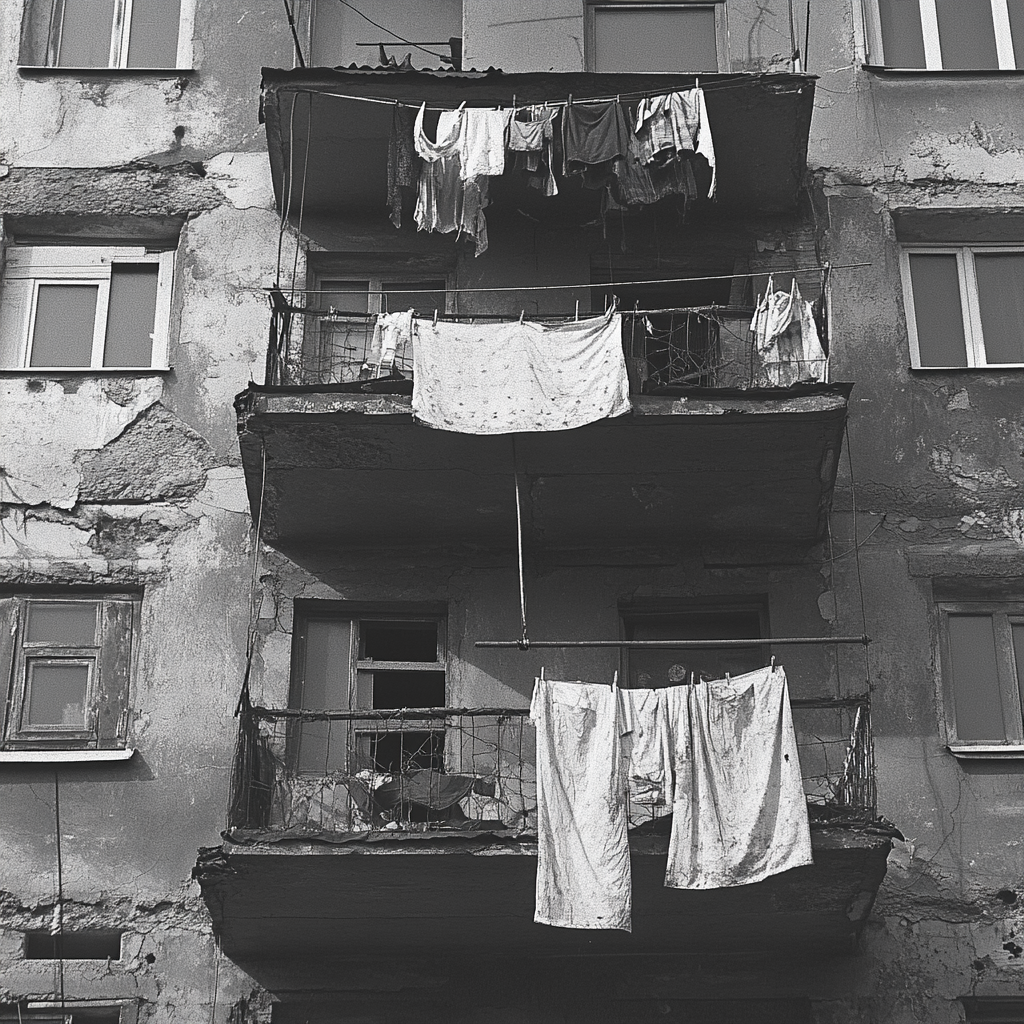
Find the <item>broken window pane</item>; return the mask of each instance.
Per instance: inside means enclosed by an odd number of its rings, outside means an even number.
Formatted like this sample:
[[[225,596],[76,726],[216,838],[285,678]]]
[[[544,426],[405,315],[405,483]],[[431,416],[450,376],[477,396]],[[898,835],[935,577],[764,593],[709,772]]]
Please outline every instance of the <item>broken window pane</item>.
[[[610,5],[593,7],[593,33],[594,43],[593,70],[606,73],[631,72],[718,72],[715,8],[711,6],[629,5]]]
[[[950,670],[954,694],[957,738],[961,740],[978,740],[1001,741],[1006,737],[997,667],[996,642],[992,615],[949,614],[948,619],[948,642],[951,665]]]
[[[42,284],[38,286],[32,343],[30,367],[89,367],[91,361],[99,286],[95,285],[70,285]]]
[[[28,620],[26,630],[26,643],[45,643],[53,646],[70,647],[84,647],[96,645],[97,602],[47,602],[33,601],[28,604]]]
[[[878,6],[884,53],[885,66],[897,68],[924,68],[926,62],[920,13],[919,0],[878,0]]]
[[[999,68],[991,4],[991,0],[935,0],[943,69],[995,69]]]
[[[59,27],[60,35],[57,65],[64,67],[109,67],[114,9],[114,0],[63,0],[63,16]]]
[[[104,358],[104,367],[149,367],[152,363],[153,337],[155,322],[159,266],[154,263],[120,263],[112,265]]]
[[[921,365],[935,367],[968,366],[964,330],[957,259],[954,254],[911,253],[909,257]]]
[[[24,727],[61,726],[78,729],[85,729],[85,712],[89,685],[90,665],[80,662],[66,662],[30,660],[28,664],[28,689],[23,716]]]
[[[982,253],[975,255],[975,266],[986,359],[987,363],[1024,363],[1024,253]]]
[[[131,23],[127,66],[138,68],[174,68],[177,62],[178,29],[180,13],[180,0],[133,0],[131,7]]]

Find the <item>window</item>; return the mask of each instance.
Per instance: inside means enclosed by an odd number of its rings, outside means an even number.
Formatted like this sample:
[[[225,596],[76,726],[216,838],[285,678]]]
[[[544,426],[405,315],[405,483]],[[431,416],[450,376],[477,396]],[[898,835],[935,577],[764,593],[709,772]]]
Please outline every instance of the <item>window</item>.
[[[620,608],[624,637],[628,640],[688,640],[757,638],[767,634],[767,615],[764,601],[686,603],[662,601]],[[690,672],[721,679],[727,674],[738,675],[764,666],[768,661],[767,647],[760,645],[746,647],[713,647],[684,650],[658,649],[624,649],[623,677],[630,688],[661,687],[683,682]]]
[[[316,276],[311,305],[322,310],[323,314],[309,318],[304,350],[306,375],[317,383],[344,383],[394,374],[411,379],[413,371],[413,354],[410,346],[399,343],[392,363],[384,365],[373,354],[373,324],[366,314],[412,310],[419,316],[430,316],[435,310],[446,311],[446,282],[443,277],[419,278],[408,276],[402,278],[374,275],[361,280],[340,277],[328,272]]]
[[[894,68],[945,70],[1010,70],[1024,67],[1024,0],[867,0],[868,49],[872,62]]]
[[[188,68],[191,64],[191,42],[194,0],[45,0],[34,0],[27,15],[30,21],[25,34],[46,37],[45,61],[29,56],[29,63],[68,68],[159,69]],[[29,44],[29,50],[40,49]]]
[[[994,748],[1014,746],[1020,756],[1024,751],[1024,723],[1022,719],[1022,698],[1024,694],[1024,603],[944,602],[939,604],[941,649],[940,657],[947,735],[954,752],[989,751]]]
[[[312,601],[296,611],[290,707],[308,710],[378,710],[445,707],[446,697],[445,623],[441,615],[365,613],[356,615],[318,609]],[[443,762],[444,730],[419,727],[415,721],[390,720],[385,728],[378,717],[364,720],[304,722],[291,738],[292,755],[298,771],[322,774],[334,770],[398,771],[413,768],[441,769]]]
[[[415,67],[438,68],[461,62],[462,0],[431,0],[430,4],[419,0],[362,0],[353,6],[360,8],[358,12],[334,0],[313,0],[311,7],[309,64],[314,67],[378,66],[382,46],[386,56],[400,63],[409,52]]]
[[[973,997],[961,997],[961,1002],[965,1008],[967,1024],[1024,1024],[1024,997],[1016,996],[999,996]]]
[[[163,368],[166,364],[174,251],[154,251],[143,246],[57,245],[15,245],[9,248],[0,299],[0,367],[39,369]]]
[[[668,2],[664,0],[622,0],[610,3],[587,0],[586,45],[588,70],[610,73],[647,72],[697,72],[712,73],[728,69],[720,66],[720,57],[727,49],[719,44],[725,33],[725,3]]]
[[[902,254],[902,274],[912,361],[914,367],[971,367],[1014,366],[1024,364],[1024,247],[996,246],[969,246],[947,247],[906,247]]]
[[[0,597],[0,671],[12,682],[7,696],[3,737],[3,749],[103,750],[124,749],[127,740],[129,687],[133,654],[133,635],[138,616],[139,597],[129,595],[60,595]]]

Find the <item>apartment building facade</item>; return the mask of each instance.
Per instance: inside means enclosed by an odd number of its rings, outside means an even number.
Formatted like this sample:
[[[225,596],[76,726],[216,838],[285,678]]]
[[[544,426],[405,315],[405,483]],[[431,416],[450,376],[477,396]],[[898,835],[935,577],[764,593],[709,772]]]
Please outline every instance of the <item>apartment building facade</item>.
[[[1019,117],[1024,18],[1020,0],[982,0],[970,19],[946,0],[794,2],[292,2],[83,3],[24,0],[0,14],[4,58],[0,209],[3,215],[0,668],[6,681],[0,775],[0,1021],[374,1021],[1021,1021],[1024,640],[1021,372],[1024,361],[1024,211]],[[534,677],[673,681],[678,670],[737,675],[775,660],[785,665],[812,827],[814,864],[753,885],[697,892],[665,889],[666,820],[638,809],[632,820],[633,934],[575,932],[533,924],[536,780],[528,710]],[[512,169],[490,181],[486,242],[415,229],[411,196],[389,186],[389,144],[401,119],[469,106],[567,111],[570,104],[641,98],[701,87],[716,161],[695,160],[687,187],[642,205],[556,172],[557,196]],[[582,319],[619,309],[632,411],[573,430],[477,436],[430,429],[412,419],[411,359],[373,368],[376,315],[414,308],[422,321],[468,324]],[[759,356],[748,326],[769,279],[810,302],[828,365],[780,373]]]

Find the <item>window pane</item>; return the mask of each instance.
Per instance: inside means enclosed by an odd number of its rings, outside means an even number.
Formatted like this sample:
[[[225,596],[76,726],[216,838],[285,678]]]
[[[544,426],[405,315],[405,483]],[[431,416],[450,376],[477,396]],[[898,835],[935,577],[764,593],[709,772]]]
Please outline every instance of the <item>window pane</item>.
[[[177,62],[178,29],[180,12],[180,0],[132,0],[132,19],[129,38],[128,67],[174,68]]]
[[[153,337],[155,321],[159,267],[153,263],[114,264],[111,269],[111,277],[104,357],[104,365],[110,367],[149,367],[152,363]]]
[[[943,69],[994,69],[999,68],[990,0],[935,0]]]
[[[438,625],[434,622],[369,622],[364,620],[361,624],[361,646],[360,657],[380,661],[406,661],[435,663],[438,659]]]
[[[603,6],[593,8],[594,28],[594,70],[600,72],[718,72],[718,67],[714,7],[661,7]]]
[[[55,726],[65,726],[78,729],[85,729],[85,714],[89,677],[89,666],[85,664],[63,664],[50,662],[32,661],[28,667],[28,693],[22,727]]]
[[[305,638],[302,677],[293,699],[293,705],[309,710],[335,710],[349,708],[349,669],[351,621],[343,619],[331,620],[307,620],[302,626]],[[341,721],[303,722],[298,732],[298,770],[308,772],[323,772],[345,768],[348,750],[348,723]]]
[[[921,365],[938,367],[967,366],[967,360],[957,261],[955,255],[911,253],[909,258]]]
[[[1011,625],[1013,649],[1018,692],[1020,700],[1020,706],[1024,710],[1024,624],[1015,623]]]
[[[962,740],[984,740],[996,742],[1006,738],[997,668],[996,645],[992,615],[949,615],[947,620],[951,675],[955,705],[957,737]]]
[[[426,280],[388,283],[383,285],[386,290],[381,300],[381,310],[385,312],[397,312],[413,309],[416,314],[422,316],[432,316],[434,309],[443,314],[446,307],[446,286],[444,280]]]
[[[32,343],[30,367],[90,367],[99,285],[40,285],[38,289]]]
[[[54,646],[75,647],[93,646],[96,642],[97,602],[43,602],[31,601],[28,607],[28,619],[26,631],[26,643],[46,643]]]
[[[1009,254],[979,254],[974,256],[986,359],[988,363],[1024,363],[1024,253]]]
[[[445,707],[445,673],[440,671],[373,671],[372,676],[372,707],[376,709],[419,708]]]
[[[884,53],[885,66],[899,68],[924,68],[926,63],[919,5],[919,0],[878,0],[880,23]]]
[[[322,310],[326,311],[332,308],[340,312],[366,313],[369,309],[369,281],[352,281],[333,279],[322,279],[317,284],[318,292],[312,305]]]
[[[1016,69],[1024,69],[1024,0],[1007,0]]]
[[[63,0],[63,17],[60,30],[60,43],[57,65],[67,67],[109,67],[114,6],[114,0]]]

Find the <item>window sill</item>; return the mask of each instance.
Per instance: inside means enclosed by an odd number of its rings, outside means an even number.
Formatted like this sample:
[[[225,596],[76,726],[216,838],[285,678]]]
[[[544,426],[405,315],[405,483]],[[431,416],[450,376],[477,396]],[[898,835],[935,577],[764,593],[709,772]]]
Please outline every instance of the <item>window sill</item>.
[[[159,367],[54,367],[36,367],[28,368],[0,367],[0,377],[41,377],[52,378],[70,375],[88,375],[108,377],[169,374],[173,368],[168,366]]]
[[[967,372],[986,373],[995,373],[1012,372],[1024,370],[1024,363],[1016,364],[995,364],[980,366],[954,366],[950,367],[930,366],[909,366],[908,370],[912,373],[949,373],[962,374]]]
[[[862,69],[873,74],[889,77],[905,77],[910,78],[926,76],[936,76],[942,78],[956,77],[961,78],[992,77],[1024,76],[1024,69],[955,69],[899,68],[864,63]]]
[[[135,753],[134,747],[116,750],[28,750],[0,751],[0,763],[86,763],[128,761]]]
[[[949,744],[948,749],[955,757],[965,759],[1024,759],[1024,744]]]
[[[175,68],[122,68],[100,67],[74,67],[27,65],[18,65],[18,73],[26,77],[37,78],[62,77],[107,77],[121,79],[129,79],[133,77],[160,78],[168,78],[194,74],[196,69],[191,67]]]

